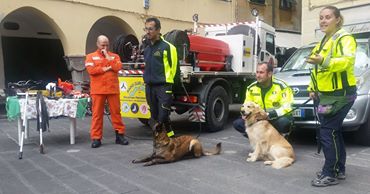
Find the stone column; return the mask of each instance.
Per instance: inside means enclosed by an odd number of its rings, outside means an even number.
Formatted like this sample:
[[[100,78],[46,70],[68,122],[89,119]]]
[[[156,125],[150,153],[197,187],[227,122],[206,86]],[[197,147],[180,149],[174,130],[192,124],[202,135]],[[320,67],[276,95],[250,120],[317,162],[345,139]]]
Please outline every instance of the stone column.
[[[85,65],[85,56],[81,55],[72,55],[70,56],[64,56],[64,58],[66,62],[68,70],[71,71],[72,79],[72,81],[75,87],[75,89],[80,91],[82,90],[81,85],[82,84],[88,82],[89,82],[89,76],[86,70]]]
[[[5,94],[5,90],[7,86],[5,82],[5,67],[3,55],[2,42],[2,36],[0,31],[0,104],[5,104],[5,100],[6,96]],[[1,20],[1,15],[0,17],[0,22]]]
[[[4,64],[3,52],[2,47],[2,36],[0,32],[0,88],[4,88],[6,87],[5,80],[5,75],[4,71],[5,71],[4,69],[5,65]]]

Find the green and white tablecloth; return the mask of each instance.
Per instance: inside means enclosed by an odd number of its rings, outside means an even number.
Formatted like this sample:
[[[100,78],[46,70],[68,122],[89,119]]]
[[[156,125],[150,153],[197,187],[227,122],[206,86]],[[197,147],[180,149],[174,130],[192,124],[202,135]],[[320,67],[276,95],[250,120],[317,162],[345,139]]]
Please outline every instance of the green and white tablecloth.
[[[47,106],[49,117],[65,116],[73,118],[81,118],[85,116],[87,103],[87,98],[75,99],[65,99],[61,98],[57,100],[44,98]],[[37,114],[36,109],[36,97],[29,97],[26,104],[25,98],[9,97],[8,96],[6,104],[7,115],[9,120],[14,120],[21,116],[21,118],[24,118],[24,114],[26,114],[27,119],[35,119]]]

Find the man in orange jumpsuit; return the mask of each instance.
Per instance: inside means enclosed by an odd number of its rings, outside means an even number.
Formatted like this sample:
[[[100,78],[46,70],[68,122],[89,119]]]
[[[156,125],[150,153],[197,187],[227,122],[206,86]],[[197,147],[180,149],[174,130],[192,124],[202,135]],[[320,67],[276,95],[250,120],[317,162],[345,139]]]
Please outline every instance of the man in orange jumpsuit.
[[[115,144],[128,145],[128,140],[124,138],[125,126],[123,123],[120,113],[119,89],[118,72],[122,67],[119,55],[108,51],[109,45],[109,41],[107,37],[101,34],[97,39],[97,49],[95,52],[91,53],[86,56],[85,66],[90,76],[90,92],[92,100],[92,113],[93,111],[91,130],[92,148],[97,148],[101,146],[101,142],[103,129],[103,115],[105,101],[108,101],[112,122],[116,135]]]

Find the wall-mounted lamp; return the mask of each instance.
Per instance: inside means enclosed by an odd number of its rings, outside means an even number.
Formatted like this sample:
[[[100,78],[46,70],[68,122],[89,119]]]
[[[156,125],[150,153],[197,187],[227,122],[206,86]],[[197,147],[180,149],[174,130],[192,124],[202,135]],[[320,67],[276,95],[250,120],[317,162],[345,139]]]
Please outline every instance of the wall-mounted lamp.
[[[259,15],[259,11],[255,8],[254,7],[251,11],[251,14],[256,17]]]
[[[143,0],[143,5],[144,9],[149,9],[150,4],[149,6],[149,0]]]

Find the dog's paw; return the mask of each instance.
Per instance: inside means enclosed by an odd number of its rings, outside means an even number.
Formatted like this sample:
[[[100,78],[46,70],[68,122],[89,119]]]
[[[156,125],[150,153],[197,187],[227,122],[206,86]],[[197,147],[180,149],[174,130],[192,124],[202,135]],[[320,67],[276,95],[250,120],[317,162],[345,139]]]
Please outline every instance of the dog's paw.
[[[140,162],[136,160],[132,160],[132,163],[138,163]]]
[[[264,164],[267,165],[272,165],[273,161],[265,161]]]
[[[247,154],[249,155],[247,156],[251,157],[253,153],[254,152],[251,152]]]
[[[248,162],[255,162],[256,160],[256,158],[254,157],[250,157],[245,160]]]
[[[148,161],[150,162],[146,162],[143,166],[150,166],[154,164],[152,161]]]

